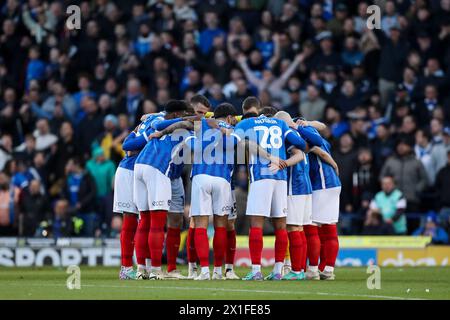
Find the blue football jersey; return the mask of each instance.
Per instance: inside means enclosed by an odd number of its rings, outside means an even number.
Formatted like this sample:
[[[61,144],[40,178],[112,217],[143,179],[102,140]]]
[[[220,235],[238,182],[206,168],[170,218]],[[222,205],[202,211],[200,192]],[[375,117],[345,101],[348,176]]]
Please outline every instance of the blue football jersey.
[[[306,149],[306,143],[297,132],[289,128],[287,124],[282,120],[274,118],[269,118],[263,115],[258,117],[245,119],[236,126],[233,134],[239,139],[248,139],[255,142],[269,153],[284,160],[286,159],[286,154],[285,141],[289,142],[293,145],[302,150]],[[249,168],[250,182],[252,182],[264,179],[287,180],[287,170],[280,170],[276,173],[272,173],[269,168],[269,161],[257,155],[249,154]]]
[[[327,189],[342,186],[339,178],[332,166],[324,162],[316,155],[310,152],[309,156],[310,164],[310,177],[312,185],[313,190]],[[319,147],[331,155],[331,146],[328,141],[322,138],[322,143]]]
[[[304,160],[300,162],[295,165],[288,168],[288,195],[307,195],[312,193],[312,186],[309,174],[309,161],[307,153]]]
[[[175,158],[179,155],[182,146],[181,142],[186,138],[186,134],[182,134],[174,133],[162,136],[160,139],[151,139],[145,146],[136,159],[136,164],[143,164],[151,166],[155,168],[165,175],[171,178],[171,170],[173,170],[173,165],[182,164]]]
[[[132,132],[128,135],[124,141],[122,146],[123,150],[128,151],[141,151],[145,146],[148,140],[148,136],[155,131],[152,127],[153,122],[158,121],[164,120],[164,113],[156,113],[158,114],[151,115],[144,121],[139,125],[137,132]],[[120,167],[130,170],[134,170],[134,165],[136,161],[138,154],[131,156],[126,155],[119,164],[119,168]]]
[[[206,119],[201,119],[201,131],[196,133],[194,137],[188,138],[188,142],[187,144],[192,150],[194,155],[191,176],[202,174],[223,178],[231,183],[231,180],[234,167],[234,149],[236,137],[223,135],[221,131],[215,128],[211,128],[207,123]],[[234,127],[223,121],[218,121],[219,126],[227,129],[231,129]]]

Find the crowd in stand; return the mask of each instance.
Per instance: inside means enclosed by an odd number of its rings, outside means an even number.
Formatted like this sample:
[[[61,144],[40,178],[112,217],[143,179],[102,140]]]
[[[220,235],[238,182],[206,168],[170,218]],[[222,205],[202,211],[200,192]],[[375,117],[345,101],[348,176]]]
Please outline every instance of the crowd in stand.
[[[322,121],[329,127],[323,135],[333,144],[333,156],[339,166],[342,183],[341,206],[341,234],[432,234],[435,243],[448,243],[450,204],[450,0],[315,1],[311,0],[174,0],[126,1],[5,0],[0,10],[0,235],[41,236],[115,236],[120,229],[120,217],[112,214],[112,192],[115,169],[124,154],[120,144],[139,122],[142,114],[160,111],[170,98],[189,100],[197,92],[208,98],[213,110],[221,102],[230,102],[242,113],[242,101],[249,96],[258,96],[262,106],[274,106],[296,117]],[[81,14],[81,29],[69,30],[66,25],[66,7],[71,4],[79,5]],[[373,3],[381,7],[380,29],[367,29],[367,7]],[[243,172],[238,174],[237,186],[242,193],[246,192],[246,178]]]

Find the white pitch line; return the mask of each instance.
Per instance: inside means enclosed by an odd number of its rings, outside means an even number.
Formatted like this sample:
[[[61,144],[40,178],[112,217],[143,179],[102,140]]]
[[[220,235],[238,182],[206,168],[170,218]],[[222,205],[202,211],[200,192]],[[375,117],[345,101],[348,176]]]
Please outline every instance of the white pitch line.
[[[98,285],[82,284],[81,287],[90,287],[111,288],[144,289],[160,289],[183,290],[206,290],[211,291],[234,292],[259,293],[288,294],[298,294],[328,296],[345,296],[367,298],[373,298],[395,300],[428,300],[421,298],[411,298],[391,296],[379,295],[356,294],[344,293],[333,293],[319,292],[297,291],[289,291],[267,290],[240,289],[228,288],[189,287],[169,286],[165,287],[161,286],[138,286],[134,287],[121,285]],[[27,285],[30,286],[39,287],[43,286],[50,287],[62,287],[61,285],[53,284],[43,284],[39,285]],[[19,286],[19,284],[11,284],[14,285]]]

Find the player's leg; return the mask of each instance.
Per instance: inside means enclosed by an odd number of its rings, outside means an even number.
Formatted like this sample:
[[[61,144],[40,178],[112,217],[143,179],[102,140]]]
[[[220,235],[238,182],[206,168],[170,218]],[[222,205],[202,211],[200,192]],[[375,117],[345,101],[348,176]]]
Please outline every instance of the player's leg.
[[[283,180],[276,180],[272,182],[274,186],[272,195],[271,212],[272,223],[275,230],[275,262],[273,270],[265,279],[268,280],[281,280],[282,276],[281,274],[288,245],[288,236],[286,228],[286,217],[288,212],[287,205],[287,182]]]
[[[209,217],[213,214],[211,190],[211,185],[209,176],[205,175],[197,175],[192,178],[191,199],[191,216],[194,221],[195,226],[194,241],[196,254],[200,262],[201,272],[194,280],[210,280],[209,261],[209,243],[207,233],[207,229],[209,221]]]
[[[198,259],[197,254],[195,248],[195,225],[194,218],[190,217],[188,233],[186,242],[186,246],[188,262],[188,279],[193,279],[198,276],[197,275],[197,261]]]
[[[291,259],[291,271],[287,273],[283,276],[282,280],[303,280],[305,276],[302,268],[302,255],[303,243],[301,235],[302,227],[297,225],[287,225],[288,236],[289,240],[289,252]]]
[[[151,225],[148,240],[152,259],[151,260],[151,271],[149,275],[149,280],[157,280],[164,279],[164,275],[162,271],[162,255],[164,243],[165,233],[164,229],[167,222],[167,215],[170,205],[172,191],[171,190],[171,183],[169,178],[153,167],[147,166],[144,177],[151,182],[149,190],[149,201],[151,221]]]
[[[307,248],[307,255],[308,265],[306,274],[306,278],[310,280],[320,280],[320,277],[318,268],[321,246],[321,244],[318,232],[318,227],[315,223],[303,226],[306,240]]]
[[[292,270],[292,266],[290,252],[290,243],[288,240],[288,250],[286,250],[286,252],[284,260],[284,265],[282,270],[282,274],[283,276],[291,272]],[[287,217],[288,217],[287,221],[287,225],[289,228],[289,218],[291,214],[292,216],[291,212],[294,213],[299,208],[295,208],[294,205],[296,204],[295,200],[292,195],[288,195],[288,213]],[[288,228],[288,233],[289,233],[289,229]]]
[[[134,240],[135,244],[136,259],[138,264],[137,273],[137,279],[147,279],[151,266],[151,261],[150,250],[148,242],[148,238],[150,229],[150,222],[151,224],[150,216],[148,194],[147,187],[143,179],[143,171],[144,165],[139,165],[135,165],[133,191],[134,201],[139,211],[139,220]]]
[[[240,278],[235,274],[234,269],[234,265],[236,249],[236,235],[235,224],[237,217],[237,210],[235,190],[232,190],[232,194],[233,208],[231,212],[228,216],[227,227],[227,245],[225,263],[225,278],[231,280],[239,280]]]
[[[326,264],[326,262],[325,245],[326,237],[323,231],[326,230],[321,227],[323,226],[319,226],[318,231],[319,236],[321,243],[320,255],[319,264],[319,270],[321,273],[324,269]]]
[[[123,212],[123,218],[122,227],[120,235],[121,253],[121,269],[119,277],[121,279],[135,279],[136,275],[133,269],[134,240],[135,235],[138,223],[138,217],[135,213],[131,213]]]
[[[284,265],[282,270],[282,274],[284,277],[284,275],[289,273],[292,271],[292,267],[290,251],[290,243],[288,240],[288,250],[286,250],[286,252],[284,260]],[[288,230],[288,238],[289,236],[289,228]]]
[[[339,199],[341,188],[337,186],[336,188],[324,189],[317,193],[315,200],[313,195],[313,203],[320,202],[313,217],[313,220],[321,225],[319,230],[319,234],[321,243],[321,265],[318,267],[323,267],[323,272],[320,273],[320,278],[326,280],[335,280],[334,270],[335,262],[338,254],[339,246],[336,223],[338,222],[339,216]]]
[[[288,247],[288,236],[286,228],[286,217],[281,217],[279,218],[272,218],[272,223],[274,227],[275,231],[275,263],[272,272],[264,280],[282,280],[282,270],[284,263],[285,254]]]
[[[263,276],[261,270],[261,261],[263,245],[263,228],[265,216],[250,215],[250,219],[249,242],[249,248],[252,265],[252,270],[242,280],[263,280]]]
[[[225,263],[225,278],[228,280],[239,280],[239,278],[234,271],[234,265],[236,249],[236,231],[235,229],[236,215],[234,214],[228,216],[227,227],[227,245]],[[232,218],[229,217],[232,216]]]
[[[195,233],[195,246],[198,258],[199,258],[201,268],[200,273],[194,280],[210,280],[209,259],[209,243],[208,239],[207,230],[209,219],[209,215],[206,216],[194,216],[195,226],[196,224]]]
[[[324,253],[324,267],[321,271],[321,279],[326,280],[332,280],[335,278],[334,274],[334,270],[335,264],[339,249],[339,244],[336,224],[323,224],[320,229],[321,233],[321,240]]]
[[[133,195],[134,171],[120,167],[116,171],[114,186],[114,206],[113,211],[117,213],[121,213],[123,218],[122,227],[120,235],[121,253],[121,268],[119,276],[120,279],[136,279],[136,274],[133,269],[134,239],[138,223],[138,211],[133,201]]]
[[[226,215],[221,216],[217,215],[214,215],[214,231],[215,229],[213,241],[214,263],[213,280],[219,280],[223,279],[222,276],[222,268],[225,257],[226,250],[227,246],[227,231],[226,227],[227,227],[228,216]]]
[[[214,267],[213,278],[218,280],[223,279],[222,274],[222,268],[225,258],[227,247],[227,231],[228,217],[233,211],[234,205],[230,183],[225,179],[217,177],[211,177],[212,195],[212,201],[214,217],[214,224],[215,232],[213,241],[214,261]]]
[[[164,230],[166,224],[167,218],[167,210],[156,209],[150,211],[151,225],[148,240],[152,259],[151,260],[151,272],[148,279],[155,280],[163,279],[162,268],[162,254],[163,250],[165,233]]]
[[[171,181],[172,191],[172,197],[170,205],[170,209],[168,215],[168,221],[166,240],[167,264],[167,272],[164,278],[173,279],[184,279],[184,278],[176,267],[176,260],[178,255],[180,243],[180,233],[183,221],[184,205],[184,189],[182,180],[179,178]]]
[[[273,188],[274,190],[273,180],[265,179],[250,183],[247,201],[246,214],[250,219],[249,242],[249,248],[252,265],[252,269],[242,280],[263,280],[263,276],[261,270],[261,261],[263,245],[263,227],[265,218],[270,216]]]
[[[289,254],[291,262],[291,270],[283,275],[283,280],[300,280],[304,279],[304,274],[302,271],[302,254],[303,244],[301,235],[303,218],[304,212],[304,198],[300,195],[288,196],[288,212],[286,221],[289,243]]]
[[[180,232],[183,220],[183,215],[179,213],[175,212],[168,212],[167,229],[166,241],[167,263],[167,272],[164,278],[173,279],[184,279],[185,277],[177,270],[176,261],[178,255],[180,243]]]
[[[302,226],[302,231],[301,229],[300,233],[302,244],[302,259],[301,257],[302,264],[302,268],[301,266],[302,271],[306,272],[307,260],[307,251],[308,249],[307,244],[307,240],[305,235],[304,226]]]
[[[300,232],[300,234],[302,241],[302,270],[306,272],[307,258],[307,254],[308,250],[307,241],[305,234],[304,226],[313,224],[312,223],[312,194],[309,194],[304,196],[305,200],[304,205],[304,212],[302,224],[302,228]]]

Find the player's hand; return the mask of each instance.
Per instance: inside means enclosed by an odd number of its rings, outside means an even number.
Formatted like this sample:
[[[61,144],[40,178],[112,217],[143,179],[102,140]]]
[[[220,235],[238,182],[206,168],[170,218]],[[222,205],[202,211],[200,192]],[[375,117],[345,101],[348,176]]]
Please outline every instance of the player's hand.
[[[268,167],[269,167],[269,169],[272,174],[276,174],[280,169],[278,164],[276,164],[273,162],[271,162]]]
[[[152,114],[145,114],[141,116],[140,121],[144,121]]]
[[[163,135],[162,131],[157,131],[153,133],[148,136],[148,140],[154,139],[154,138],[158,139],[163,136]]]
[[[337,176],[339,176],[339,169],[337,165],[335,168],[334,166],[335,173],[336,171]]]
[[[271,157],[270,159],[271,163],[269,164],[269,168],[274,171],[276,172],[276,171],[285,169],[287,167],[287,163],[283,160],[277,157]]]
[[[309,121],[300,119],[298,120],[297,120],[296,124],[300,126],[304,127],[308,126],[308,122]]]
[[[280,169],[284,169],[288,167],[288,165],[286,161],[281,159],[279,159],[279,163]]]

